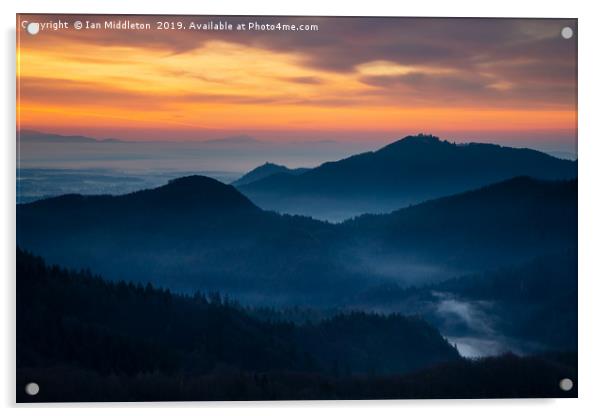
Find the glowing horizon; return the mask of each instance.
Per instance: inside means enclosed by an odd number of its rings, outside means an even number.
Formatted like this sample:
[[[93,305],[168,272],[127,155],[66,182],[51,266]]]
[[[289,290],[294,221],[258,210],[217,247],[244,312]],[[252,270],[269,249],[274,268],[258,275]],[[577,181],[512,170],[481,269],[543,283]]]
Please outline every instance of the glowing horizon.
[[[462,137],[507,143],[520,140],[559,143],[565,147],[576,142],[576,40],[561,39],[560,28],[575,25],[574,20],[516,19],[419,19],[346,18],[271,18],[263,21],[318,22],[320,32],[292,33],[214,33],[154,31],[141,33],[106,31],[45,31],[33,37],[19,30],[18,51],[19,128],[62,134],[137,140],[188,141],[246,134],[262,140],[280,141],[332,139],[382,142],[406,134],[425,132],[447,138]],[[152,16],[126,16],[131,20],[154,22]],[[99,16],[63,16],[67,19],[99,20]],[[19,19],[40,19],[44,16],[20,15]],[[248,19],[227,17],[234,23]]]

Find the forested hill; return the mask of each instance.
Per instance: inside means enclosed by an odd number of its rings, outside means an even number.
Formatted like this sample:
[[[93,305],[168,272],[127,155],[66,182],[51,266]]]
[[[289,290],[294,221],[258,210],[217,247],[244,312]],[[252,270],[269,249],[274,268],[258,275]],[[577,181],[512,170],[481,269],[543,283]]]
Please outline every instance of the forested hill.
[[[420,319],[359,313],[336,316],[321,322],[305,325],[259,321],[251,317],[231,301],[212,295],[180,296],[151,286],[107,282],[87,271],[74,272],[55,266],[47,266],[42,259],[17,249],[17,386],[22,386],[33,380],[41,385],[40,395],[27,397],[22,388],[17,388],[17,402],[48,401],[247,400],[526,397],[576,397],[577,389],[565,393],[558,389],[558,380],[567,376],[576,381],[576,360],[574,354],[549,354],[540,357],[520,358],[510,355],[477,361],[464,360],[435,330]]]
[[[268,371],[281,370],[326,373],[344,371],[348,374],[369,373],[402,373],[459,358],[457,351],[433,328],[420,319],[398,315],[384,316],[362,313],[339,315],[318,324],[299,325],[261,321],[251,316],[240,307],[217,294],[209,295],[181,296],[148,285],[107,282],[87,271],[75,272],[53,266],[47,266],[42,259],[17,250],[17,335],[18,367],[72,365],[108,374],[133,374],[156,371],[168,373],[181,372],[210,373],[226,368],[236,371]]]
[[[68,195],[17,206],[17,241],[21,247],[41,255],[52,262],[73,268],[89,267],[111,280],[122,279],[153,284],[184,292],[198,290],[227,292],[246,302],[260,304],[265,298],[272,304],[326,305],[353,296],[378,280],[391,280],[402,283],[420,284],[455,276],[460,272],[502,267],[575,246],[577,234],[577,181],[545,181],[520,177],[471,191],[430,201],[383,215],[366,215],[341,224],[330,224],[305,217],[282,215],[261,210],[233,187],[205,177],[197,176],[175,180],[162,187],[120,196],[92,196]],[[423,274],[424,268],[438,271],[435,275]]]
[[[499,183],[447,197],[437,199],[381,215],[364,215],[341,224],[341,228],[346,231],[349,239],[353,238],[366,256],[380,252],[412,254],[436,262],[448,261],[466,265],[498,267],[510,258],[515,262],[528,260],[544,253],[575,247],[577,243],[577,180],[557,181],[544,181],[526,177],[517,177]]]

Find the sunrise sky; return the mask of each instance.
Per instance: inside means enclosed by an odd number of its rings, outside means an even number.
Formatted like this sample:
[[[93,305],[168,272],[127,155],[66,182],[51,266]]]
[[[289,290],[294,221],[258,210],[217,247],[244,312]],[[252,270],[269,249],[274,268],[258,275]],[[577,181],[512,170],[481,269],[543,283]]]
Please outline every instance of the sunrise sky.
[[[135,140],[204,140],[243,134],[271,141],[312,140],[340,140],[385,142],[412,133],[425,132],[460,141],[474,140],[523,145],[542,143],[562,150],[576,147],[576,36],[567,41],[559,35],[565,25],[577,30],[575,20],[324,18],[170,17],[166,20],[148,16],[49,16],[20,15],[21,21],[87,21],[124,20],[152,23],[159,20],[190,22],[227,21],[236,24],[252,21],[276,23],[319,24],[318,32],[206,32],[190,30],[176,31],[44,30],[34,36],[18,29],[18,127],[62,134],[74,134]]]

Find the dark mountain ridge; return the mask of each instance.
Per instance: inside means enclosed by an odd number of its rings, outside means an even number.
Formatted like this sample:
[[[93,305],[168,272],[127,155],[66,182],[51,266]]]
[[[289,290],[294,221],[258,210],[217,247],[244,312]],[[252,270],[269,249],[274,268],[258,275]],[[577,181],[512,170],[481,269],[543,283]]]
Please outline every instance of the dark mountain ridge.
[[[422,285],[464,274],[497,269],[504,266],[518,264],[548,253],[572,249],[577,246],[577,181],[545,181],[520,177],[453,196],[433,200],[386,214],[367,214],[341,224],[338,229],[340,239],[347,243],[339,251],[342,258],[354,259],[341,264],[349,272],[374,276],[373,280],[381,279],[403,285]]]
[[[455,196],[431,201],[384,215],[368,215],[337,225],[297,216],[281,215],[259,209],[232,187],[209,178],[189,177],[173,181],[162,187],[121,196],[88,196],[70,195],[17,205],[17,241],[22,247],[42,254],[51,261],[73,267],[91,267],[112,279],[121,278],[126,269],[135,281],[149,281],[183,291],[193,291],[199,289],[228,291],[251,303],[265,301],[291,303],[341,301],[367,286],[386,281],[424,283],[449,277],[459,271],[481,270],[522,261],[550,250],[556,251],[576,244],[577,184],[575,180],[553,182],[518,178]],[[424,266],[442,270],[438,277],[423,273]]]
[[[380,246],[387,245],[398,249],[413,250],[427,246],[433,255],[449,255],[457,250],[472,250],[472,254],[487,252],[495,258],[512,253],[530,256],[551,244],[576,244],[577,210],[577,180],[557,181],[544,181],[526,177],[519,177],[470,191],[429,201],[395,211],[390,214],[366,214],[343,223],[342,228],[361,239],[377,240]]]
[[[128,207],[138,208],[152,204],[156,206],[168,206],[176,208],[185,208],[206,210],[237,209],[243,209],[256,210],[257,208],[250,200],[238,192],[235,188],[208,177],[199,175],[192,175],[171,180],[165,185],[152,189],[142,190],[122,195],[90,195],[70,194],[48,198],[33,202],[28,205],[42,207],[49,206],[53,208],[67,206],[74,203],[92,206],[99,204],[105,205],[109,204],[119,205],[121,209]]]
[[[315,280],[300,278],[309,270],[315,270],[315,279],[322,279],[322,284],[329,284],[331,271],[325,256],[332,251],[328,246],[332,225],[307,218],[285,216],[260,210],[233,187],[205,177],[193,176],[174,180],[161,187],[119,196],[92,196],[68,195],[17,205],[18,242],[25,248],[35,250],[54,262],[73,267],[92,267],[111,279],[118,279],[127,270],[131,270],[130,277],[137,281],[146,280],[182,291],[189,291],[204,287],[209,290],[248,289],[266,287],[271,291],[284,291],[286,287],[293,292],[315,285]],[[282,273],[288,274],[286,279],[279,278]]]
[[[237,187],[261,208],[331,220],[340,220],[367,212],[381,213],[426,200],[464,191],[518,176],[529,176],[546,180],[569,179],[577,177],[577,162],[559,159],[544,153],[529,149],[520,149],[480,143],[456,144],[428,135],[405,137],[374,152],[361,153],[335,162],[329,162],[299,175],[275,174]]]
[[[298,175],[305,172],[310,169],[306,168],[301,168],[291,169],[283,165],[273,164],[275,163],[266,162],[266,163],[250,171],[232,183],[232,185],[236,186],[240,186],[248,184],[254,182],[272,175],[281,173],[294,175]]]

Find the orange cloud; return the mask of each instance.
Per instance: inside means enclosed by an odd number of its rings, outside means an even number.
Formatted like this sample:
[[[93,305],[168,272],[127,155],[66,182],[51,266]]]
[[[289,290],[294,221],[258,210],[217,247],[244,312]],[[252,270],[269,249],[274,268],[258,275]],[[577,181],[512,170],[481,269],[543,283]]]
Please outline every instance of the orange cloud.
[[[281,131],[280,139],[285,140],[288,132],[319,131],[327,132],[356,131],[533,131],[545,129],[567,132],[576,127],[575,99],[576,79],[569,65],[553,69],[538,77],[537,71],[548,54],[530,59],[510,59],[511,51],[500,47],[499,55],[486,60],[480,55],[473,57],[477,64],[467,65],[446,50],[445,35],[440,38],[442,59],[436,60],[434,50],[425,51],[420,61],[420,51],[408,50],[408,63],[402,63],[393,46],[381,47],[382,52],[391,50],[389,59],[361,50],[362,41],[357,41],[358,55],[366,55],[363,62],[347,62],[346,68],[336,68],[336,64],[315,64],[316,55],[325,48],[319,43],[300,44],[299,49],[282,47],[275,38],[272,45],[263,34],[258,40],[204,36],[200,42],[181,34],[173,35],[187,46],[182,50],[170,50],[168,44],[156,41],[158,33],[148,34],[148,43],[138,33],[129,40],[114,33],[98,35],[59,32],[39,34],[39,38],[20,36],[18,67],[20,127],[85,134],[107,124],[113,129],[139,130],[139,138],[154,130],[186,131],[194,130]],[[544,32],[546,43],[553,32],[547,25],[533,37],[540,43]],[[379,41],[367,34],[366,43]],[[395,39],[382,38],[379,42],[387,44]],[[336,26],[337,19],[328,23]]]

